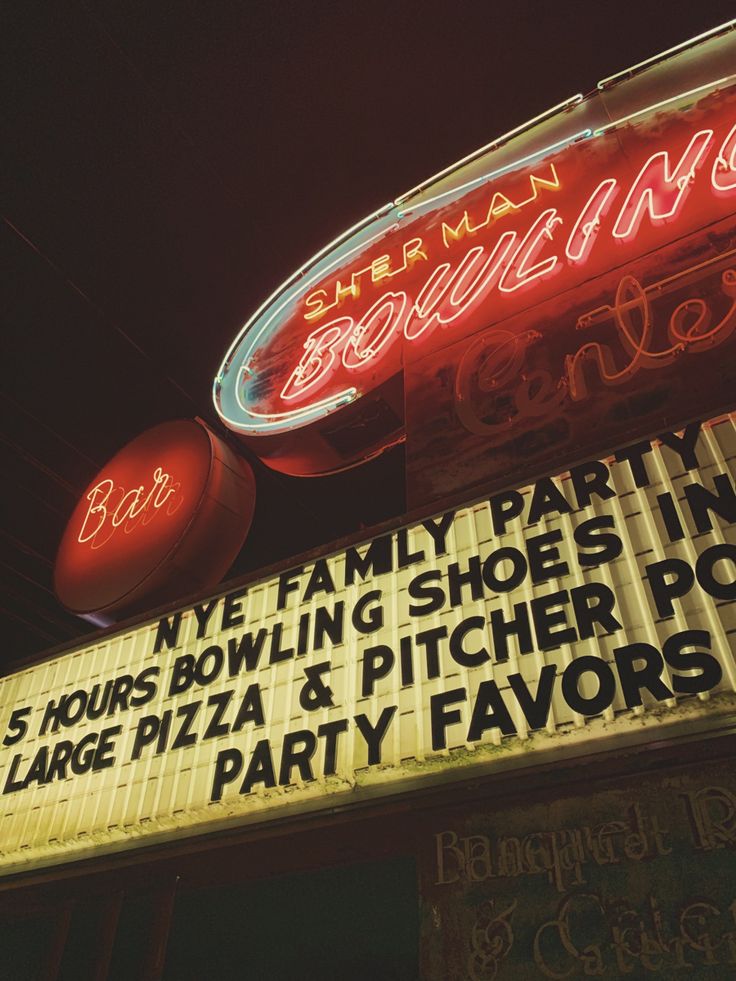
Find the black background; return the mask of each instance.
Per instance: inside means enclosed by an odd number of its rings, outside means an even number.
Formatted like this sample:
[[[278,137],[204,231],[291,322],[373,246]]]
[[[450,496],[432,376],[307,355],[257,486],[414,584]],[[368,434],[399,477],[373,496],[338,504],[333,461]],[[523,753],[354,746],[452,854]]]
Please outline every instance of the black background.
[[[246,317],[292,270],[347,226],[468,152],[600,79],[727,20],[734,13],[731,2],[513,2],[286,2],[79,0],[58,3],[10,0],[2,16],[2,222],[0,226],[3,274],[2,487],[0,666],[82,635],[90,627],[64,612],[51,593],[53,557],[67,518],[87,484],[110,456],[143,429],[166,419],[197,414],[215,424],[210,383],[225,351]],[[285,478],[256,465],[259,492],[254,529],[232,572],[243,572],[399,513],[404,509],[403,454],[399,447],[368,466],[326,479]]]

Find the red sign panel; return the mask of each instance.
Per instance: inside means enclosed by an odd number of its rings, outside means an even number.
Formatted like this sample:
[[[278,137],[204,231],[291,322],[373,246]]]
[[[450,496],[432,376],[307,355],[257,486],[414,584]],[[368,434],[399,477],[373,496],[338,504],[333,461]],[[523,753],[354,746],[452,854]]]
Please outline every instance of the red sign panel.
[[[500,325],[485,329],[407,367],[407,492],[412,505],[446,497],[475,486],[487,489],[531,478],[580,461],[593,451],[610,451],[633,440],[677,428],[706,410],[714,414],[732,408],[736,400],[736,252],[731,221],[713,226],[706,242],[696,235],[633,264],[595,279],[571,296],[556,297]]]
[[[251,469],[199,420],[179,420],[155,426],[132,441],[109,462],[86,491],[71,516],[60,545],[55,568],[55,588],[60,601],[73,612],[96,615],[97,621],[116,618],[215,585],[222,578],[243,544],[252,520],[255,500],[255,482]]]
[[[393,202],[305,266],[253,316],[232,347],[215,382],[215,402],[224,422],[247,438],[270,465],[296,475],[326,472],[358,463],[405,436],[402,382],[406,382],[409,437],[428,407],[439,425],[438,411],[450,413],[453,425],[467,418],[472,380],[461,381],[451,407],[429,404],[422,388],[430,370],[456,375],[458,356],[468,361],[465,342],[476,338],[474,351],[494,351],[493,385],[528,387],[525,397],[538,410],[559,400],[584,401],[590,366],[608,387],[625,384],[631,373],[625,356],[631,355],[634,375],[726,341],[729,329],[706,325],[691,306],[675,314],[664,346],[648,315],[644,289],[672,291],[661,265],[644,283],[626,271],[666,248],[672,276],[711,258],[723,273],[726,299],[730,294],[728,263],[720,265],[736,205],[736,76],[723,76],[642,106],[641,86],[627,113],[611,119],[617,101],[602,91],[557,107],[521,136],[491,148]],[[535,346],[564,361],[547,379],[530,375],[529,350]],[[572,346],[567,335],[571,309],[592,317],[588,334]],[[618,355],[593,327],[609,317],[625,352]],[[495,426],[507,424],[519,411],[511,405],[507,419],[497,406]],[[619,269],[612,290],[604,276]],[[720,236],[720,252],[712,246],[713,235]],[[681,255],[672,244],[688,241]]]

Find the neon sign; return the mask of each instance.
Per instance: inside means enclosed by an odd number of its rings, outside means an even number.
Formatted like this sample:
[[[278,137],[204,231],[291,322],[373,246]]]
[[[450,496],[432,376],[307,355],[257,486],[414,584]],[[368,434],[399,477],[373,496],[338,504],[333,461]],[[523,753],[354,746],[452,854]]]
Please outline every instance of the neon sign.
[[[382,394],[409,364],[517,314],[666,245],[675,238],[692,234],[733,213],[736,203],[736,77],[728,75],[610,121],[598,91],[585,100],[578,96],[543,116],[546,134],[554,117],[554,138],[513,159],[507,144],[493,145],[484,155],[469,158],[377,212],[307,264],[259,309],[233,344],[215,381],[214,400],[223,422],[249,440],[270,465],[291,473],[324,473],[357,463],[402,437],[400,400]],[[363,404],[387,399],[394,412],[395,429],[361,442],[361,434],[371,431]],[[342,423],[356,435],[352,451],[343,439],[339,454],[324,448]],[[590,126],[596,112],[605,114],[605,123]]]
[[[567,402],[583,403],[603,389],[625,385],[641,372],[665,368],[681,357],[710,351],[729,340],[736,329],[736,249],[645,286],[634,277],[626,274],[618,284],[613,302],[579,316],[575,325],[576,335],[608,321],[614,328],[607,341],[585,341],[564,356],[562,376],[554,380],[548,373],[520,371],[529,360],[529,347],[542,339],[538,332],[495,329],[480,333],[467,347],[459,362],[455,382],[455,410],[465,429],[496,442],[533,417],[552,417]],[[660,331],[652,306],[653,300],[661,301],[679,290],[718,274],[718,289],[711,299],[691,295],[674,306]],[[486,407],[480,408],[478,395],[507,393],[504,419],[493,418]],[[662,333],[668,338],[664,347],[657,343],[655,336]],[[725,311],[719,314],[717,308],[726,299]]]
[[[56,593],[67,608],[103,623],[219,582],[244,542],[254,512],[255,484],[251,469],[200,421],[182,420],[165,423],[144,432],[115,455],[87,489],[72,514],[59,547],[54,574]]]
[[[77,538],[80,544],[89,542],[92,548],[100,547],[122,524],[125,533],[130,534],[139,521],[146,525],[167,502],[166,514],[172,515],[182,503],[179,483],[159,466],[153,472],[153,481],[147,493],[143,484],[126,492],[124,487],[116,485],[112,479],[106,478],[98,482],[86,495],[86,499],[90,502]]]

